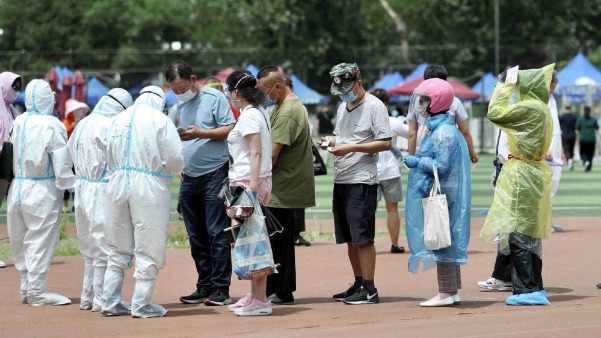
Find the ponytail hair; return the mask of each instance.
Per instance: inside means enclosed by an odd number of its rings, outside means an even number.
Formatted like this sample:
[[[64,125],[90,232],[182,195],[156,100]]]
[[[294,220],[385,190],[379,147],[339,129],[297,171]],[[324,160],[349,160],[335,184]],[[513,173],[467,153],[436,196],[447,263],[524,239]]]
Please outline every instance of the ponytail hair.
[[[238,70],[230,74],[226,80],[227,91],[231,93],[235,90],[239,90],[242,97],[252,105],[254,106],[258,106],[262,105],[265,101],[265,95],[257,86],[257,80],[249,71],[245,70]]]

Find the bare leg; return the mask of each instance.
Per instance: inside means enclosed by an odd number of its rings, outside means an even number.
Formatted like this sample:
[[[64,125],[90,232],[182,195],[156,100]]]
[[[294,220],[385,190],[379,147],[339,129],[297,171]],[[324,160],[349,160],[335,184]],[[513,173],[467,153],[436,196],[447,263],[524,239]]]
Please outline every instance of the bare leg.
[[[351,266],[353,270],[354,276],[363,276],[361,265],[359,257],[360,257],[358,248],[354,246],[351,242],[347,242],[348,255]]]
[[[399,242],[398,244],[400,229],[400,219],[398,209],[398,202],[386,202],[387,218],[387,226],[389,233],[392,245],[399,247]]]
[[[376,260],[376,254],[375,245],[372,243],[368,244],[357,247],[358,250],[361,269],[363,279],[372,281],[374,280]]]

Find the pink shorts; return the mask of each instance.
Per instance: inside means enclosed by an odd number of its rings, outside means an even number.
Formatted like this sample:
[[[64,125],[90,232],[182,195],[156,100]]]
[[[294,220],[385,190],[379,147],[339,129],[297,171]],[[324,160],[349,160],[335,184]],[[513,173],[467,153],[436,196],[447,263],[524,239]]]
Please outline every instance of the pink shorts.
[[[269,176],[259,178],[259,186],[257,190],[257,197],[261,205],[265,206],[268,202],[271,194],[272,184],[272,178],[273,177]],[[230,181],[230,186],[241,186],[249,189],[250,180],[241,180],[239,181]]]

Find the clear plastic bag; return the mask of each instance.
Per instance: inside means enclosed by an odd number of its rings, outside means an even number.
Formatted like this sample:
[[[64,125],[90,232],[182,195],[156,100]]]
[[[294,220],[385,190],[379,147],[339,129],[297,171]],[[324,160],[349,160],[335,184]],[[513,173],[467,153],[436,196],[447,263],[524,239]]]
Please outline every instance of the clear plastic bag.
[[[254,199],[254,211],[252,215],[244,221],[237,236],[232,256],[232,261],[233,271],[242,279],[255,279],[275,273],[275,265],[269,239],[269,235],[266,227],[265,218],[260,208],[256,199]]]

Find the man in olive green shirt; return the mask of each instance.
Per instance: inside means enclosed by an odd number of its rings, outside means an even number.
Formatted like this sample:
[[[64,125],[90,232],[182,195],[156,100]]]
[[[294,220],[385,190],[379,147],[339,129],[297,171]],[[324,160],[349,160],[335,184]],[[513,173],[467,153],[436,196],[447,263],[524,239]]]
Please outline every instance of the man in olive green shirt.
[[[299,99],[286,85],[284,76],[273,66],[266,66],[259,71],[258,76],[259,86],[270,99],[274,101],[276,107],[271,116],[272,158],[272,191],[267,207],[284,229],[282,233],[271,236],[270,240],[275,263],[281,265],[278,269],[279,273],[270,275],[267,282],[267,293],[273,304],[294,304],[294,298],[293,293],[296,289],[295,249],[294,244],[295,227],[298,222],[304,222],[304,214],[305,208],[315,206],[315,189],[310,135],[308,122],[304,107]]]
[[[585,172],[590,172],[592,168],[592,164],[595,150],[596,137],[596,133],[599,128],[597,119],[591,116],[591,107],[585,105],[583,116],[579,117],[576,124],[576,129],[579,135],[580,153],[585,169]]]

